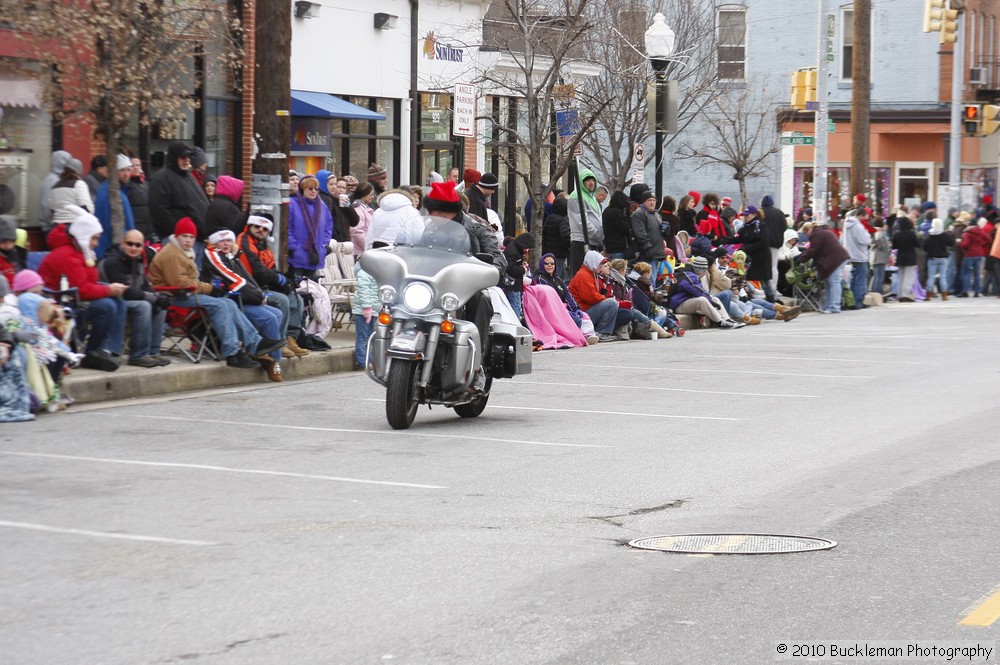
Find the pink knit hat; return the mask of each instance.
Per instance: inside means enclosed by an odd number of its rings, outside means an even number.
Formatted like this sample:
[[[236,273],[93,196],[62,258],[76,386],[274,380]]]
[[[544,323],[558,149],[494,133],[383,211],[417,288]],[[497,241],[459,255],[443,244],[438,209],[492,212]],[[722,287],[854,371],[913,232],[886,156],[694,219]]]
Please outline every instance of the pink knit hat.
[[[12,286],[12,290],[16,293],[21,293],[29,290],[44,283],[40,275],[34,271],[25,269],[15,274]]]

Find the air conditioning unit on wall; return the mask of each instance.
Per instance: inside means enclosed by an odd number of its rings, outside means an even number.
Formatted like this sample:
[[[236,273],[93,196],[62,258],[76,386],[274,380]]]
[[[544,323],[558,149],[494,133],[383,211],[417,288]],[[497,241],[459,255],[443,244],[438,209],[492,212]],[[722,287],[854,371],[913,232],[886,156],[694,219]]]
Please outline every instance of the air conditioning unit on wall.
[[[969,83],[973,85],[986,85],[988,76],[987,69],[980,67],[974,67],[969,69]]]

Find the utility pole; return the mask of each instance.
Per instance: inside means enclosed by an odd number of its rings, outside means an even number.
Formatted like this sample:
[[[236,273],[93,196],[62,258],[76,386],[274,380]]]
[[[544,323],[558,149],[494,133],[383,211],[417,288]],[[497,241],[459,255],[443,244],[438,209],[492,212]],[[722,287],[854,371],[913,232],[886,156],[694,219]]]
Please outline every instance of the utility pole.
[[[874,198],[869,191],[870,118],[871,60],[871,0],[854,0],[853,17],[852,103],[851,118],[852,135],[850,187],[852,196],[864,193],[874,204]]]
[[[821,225],[827,223],[829,206],[828,199],[828,127],[829,109],[828,91],[829,63],[835,61],[832,44],[835,31],[835,15],[824,12],[824,0],[819,0],[816,97],[818,106],[815,116],[815,130],[813,206],[814,220]]]
[[[255,49],[254,102],[253,132],[257,142],[258,152],[252,166],[252,174],[280,177],[282,198],[286,198],[289,163],[287,154],[290,148],[291,131],[290,126],[290,66],[292,9],[288,2],[277,0],[256,0],[257,27],[267,38],[256,41],[261,46]],[[287,246],[287,204],[283,203],[274,209],[280,212],[281,219],[274,219],[279,246],[275,254],[279,266],[285,266],[285,250]]]

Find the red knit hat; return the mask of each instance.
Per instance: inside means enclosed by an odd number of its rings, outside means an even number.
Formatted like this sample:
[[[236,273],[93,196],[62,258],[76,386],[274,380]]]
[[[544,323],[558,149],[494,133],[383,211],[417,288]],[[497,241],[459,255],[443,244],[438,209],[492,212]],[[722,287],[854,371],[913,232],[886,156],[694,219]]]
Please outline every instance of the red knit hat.
[[[467,185],[471,185],[478,184],[480,180],[482,174],[477,170],[470,168],[464,170],[463,179]]]
[[[180,219],[175,226],[174,235],[178,236],[187,234],[197,236],[198,232],[197,227],[190,217],[185,217]]]
[[[424,198],[424,203],[428,211],[459,212],[462,210],[462,203],[455,189],[457,183],[450,181],[439,183],[435,182],[430,184],[430,190]]]
[[[695,205],[697,206],[701,199],[701,194],[696,191],[689,191],[688,194],[693,200]]]

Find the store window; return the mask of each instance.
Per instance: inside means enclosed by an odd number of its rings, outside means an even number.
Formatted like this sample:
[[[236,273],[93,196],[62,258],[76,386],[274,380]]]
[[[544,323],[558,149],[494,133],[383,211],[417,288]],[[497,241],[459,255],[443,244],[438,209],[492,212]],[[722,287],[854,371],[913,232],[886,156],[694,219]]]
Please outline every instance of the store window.
[[[451,168],[459,165],[459,156],[461,152],[461,141],[452,135],[452,95],[443,93],[429,92],[421,93],[420,138],[417,148],[420,155],[418,173],[414,175],[414,184],[426,185],[431,172],[439,173],[446,181]]]
[[[839,217],[849,209],[855,193],[850,191],[850,179],[851,169],[847,167],[829,167],[828,172],[828,190],[829,214]],[[887,166],[870,167],[868,184],[869,204],[876,216],[884,216],[891,212],[892,205],[890,197],[892,168]],[[814,193],[813,188],[814,184],[812,167],[795,167],[794,180],[793,211],[787,211],[795,217],[803,207],[811,206]]]
[[[13,216],[21,228],[37,227],[39,216],[38,204],[41,182],[49,170],[52,147],[52,124],[49,114],[42,110],[42,84],[11,68],[4,68],[0,60],[0,214]]]
[[[369,165],[374,162],[386,169],[390,187],[398,184],[398,176],[400,148],[399,125],[399,100],[363,97],[344,97],[347,101],[385,116],[385,120],[371,120],[331,118],[329,151],[319,154],[314,151],[296,150],[294,144],[291,152],[290,167],[302,173],[314,173],[322,168],[340,175],[350,174],[362,181],[366,181]]]

